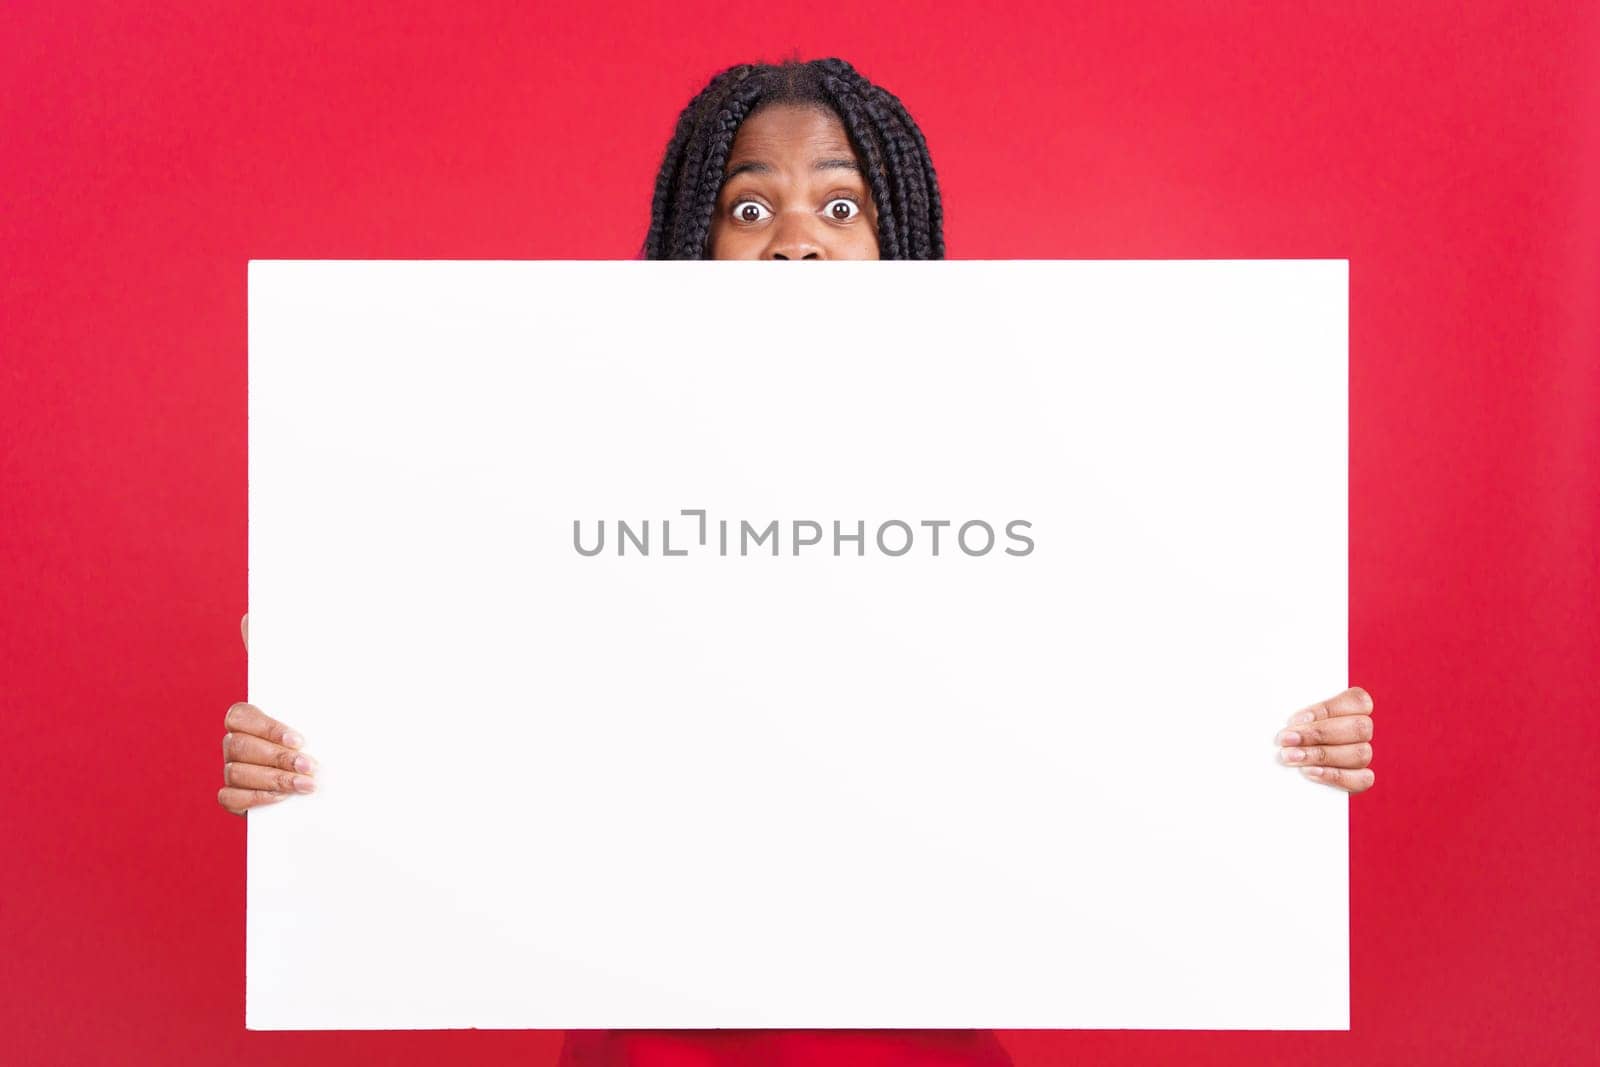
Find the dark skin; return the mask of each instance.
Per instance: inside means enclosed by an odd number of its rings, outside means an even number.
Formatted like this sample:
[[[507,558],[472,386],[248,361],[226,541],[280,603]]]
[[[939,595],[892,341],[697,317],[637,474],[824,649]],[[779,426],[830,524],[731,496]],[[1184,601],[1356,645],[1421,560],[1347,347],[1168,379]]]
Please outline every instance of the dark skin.
[[[757,112],[740,125],[725,168],[725,179],[710,231],[710,259],[764,259],[779,260],[879,259],[877,211],[859,163],[839,117],[821,108],[775,104]]]
[[[859,160],[838,117],[824,108],[775,104],[762,109],[742,123],[732,145],[710,233],[710,259],[823,260],[878,260],[877,212]],[[1372,698],[1363,688],[1352,688],[1295,712],[1275,739],[1279,761],[1320,784],[1351,793],[1362,793],[1374,784]],[[301,749],[305,742],[297,732],[246,702],[230,707],[225,720],[223,786],[218,793],[218,805],[235,814],[316,790],[315,761]],[[248,649],[248,616],[240,622]]]

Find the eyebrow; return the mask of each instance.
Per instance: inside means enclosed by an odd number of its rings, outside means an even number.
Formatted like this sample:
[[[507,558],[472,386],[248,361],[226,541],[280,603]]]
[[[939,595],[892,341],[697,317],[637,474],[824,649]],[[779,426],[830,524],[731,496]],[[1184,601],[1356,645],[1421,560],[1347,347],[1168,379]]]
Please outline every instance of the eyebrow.
[[[813,165],[813,170],[820,170],[841,169],[855,171],[859,173],[861,169],[858,163],[852,158],[839,157],[818,160]]]
[[[814,171],[835,170],[847,170],[861,173],[861,168],[854,159],[845,157],[834,157],[816,160],[811,167]],[[761,174],[770,174],[776,170],[772,165],[763,161],[754,160],[738,164],[726,173],[724,181],[730,181],[737,176],[748,173]]]

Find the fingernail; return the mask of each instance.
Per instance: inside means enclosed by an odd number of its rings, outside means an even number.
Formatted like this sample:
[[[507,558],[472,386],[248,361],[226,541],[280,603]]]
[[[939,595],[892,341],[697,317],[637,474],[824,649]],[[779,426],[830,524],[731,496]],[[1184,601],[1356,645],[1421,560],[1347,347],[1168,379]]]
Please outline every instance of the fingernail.
[[[1280,745],[1289,746],[1298,746],[1301,742],[1301,737],[1298,732],[1287,730],[1283,730],[1278,734],[1276,740]]]
[[[1323,777],[1325,772],[1324,768],[1320,767],[1305,767],[1301,769],[1303,774],[1312,779],[1319,779]]]
[[[286,731],[283,737],[283,744],[287,747],[299,749],[304,743],[304,738],[296,732],[292,731]]]
[[[294,770],[303,773],[313,773],[315,766],[315,761],[308,756],[304,755],[300,755],[295,757],[293,764]]]
[[[1291,725],[1300,725],[1307,724],[1315,720],[1312,712],[1308,711],[1303,711],[1296,714],[1291,720]]]
[[[1280,749],[1279,757],[1280,761],[1286,764],[1294,764],[1302,762],[1306,756],[1305,750],[1300,748],[1286,748]]]
[[[315,791],[316,787],[316,783],[312,778],[300,776],[296,776],[292,782],[297,793],[310,793]]]

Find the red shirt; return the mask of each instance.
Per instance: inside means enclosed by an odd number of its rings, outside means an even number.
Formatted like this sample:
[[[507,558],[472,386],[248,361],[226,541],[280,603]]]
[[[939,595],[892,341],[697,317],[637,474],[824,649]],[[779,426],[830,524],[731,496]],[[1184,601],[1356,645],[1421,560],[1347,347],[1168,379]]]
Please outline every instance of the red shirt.
[[[567,1032],[557,1067],[797,1067],[813,1065],[843,1067],[1011,1067],[1012,1060],[991,1030],[577,1030]]]

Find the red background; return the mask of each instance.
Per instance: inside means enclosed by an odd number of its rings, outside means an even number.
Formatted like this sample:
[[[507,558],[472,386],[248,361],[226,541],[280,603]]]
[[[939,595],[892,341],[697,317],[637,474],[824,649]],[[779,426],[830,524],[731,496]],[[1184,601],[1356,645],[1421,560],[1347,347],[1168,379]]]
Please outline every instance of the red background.
[[[640,245],[654,169],[678,109],[716,68],[746,59],[839,54],[902,96],[926,130],[946,192],[951,255],[967,258],[1343,257],[1351,260],[1351,678],[1376,695],[1378,788],[1351,803],[1352,1030],[1349,1034],[1006,1032],[1017,1063],[1593,1063],[1600,969],[1595,883],[1600,454],[1600,10],[1589,4],[1175,4],[1071,12],[1054,3],[944,3],[923,11],[875,4],[687,4],[635,9],[291,4],[175,11],[128,4],[8,3],[0,17],[0,714],[10,771],[0,795],[0,1023],[8,1062],[129,1063],[549,1062],[556,1033],[252,1034],[243,1029],[244,824],[215,807],[223,711],[246,691],[238,621],[246,600],[246,261],[250,258],[630,258]],[[1315,969],[1337,949],[1319,936],[1323,918],[1282,902],[1282,950]]]

